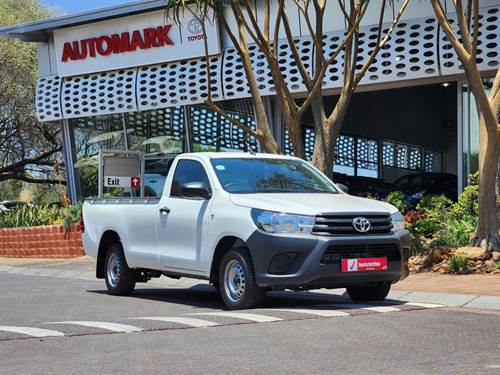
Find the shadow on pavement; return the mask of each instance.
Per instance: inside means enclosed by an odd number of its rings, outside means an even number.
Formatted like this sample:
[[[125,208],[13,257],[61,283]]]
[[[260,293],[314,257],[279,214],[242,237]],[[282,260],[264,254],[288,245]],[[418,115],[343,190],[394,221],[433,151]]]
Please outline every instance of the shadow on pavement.
[[[132,298],[184,305],[203,308],[218,309],[223,309],[224,306],[219,295],[212,285],[200,284],[189,288],[138,288],[127,298]],[[333,294],[303,291],[305,292],[287,291],[272,291],[267,293],[262,308],[275,308],[284,307],[289,308],[316,305],[330,305],[326,308],[335,308],[334,304],[356,304],[345,294]],[[386,300],[381,304],[388,305],[397,305],[405,302],[396,300]],[[106,294],[106,290],[87,290],[91,293]],[[365,304],[359,304],[359,308],[365,306]],[[120,297],[111,296],[115,299]],[[382,303],[373,303],[372,305]]]

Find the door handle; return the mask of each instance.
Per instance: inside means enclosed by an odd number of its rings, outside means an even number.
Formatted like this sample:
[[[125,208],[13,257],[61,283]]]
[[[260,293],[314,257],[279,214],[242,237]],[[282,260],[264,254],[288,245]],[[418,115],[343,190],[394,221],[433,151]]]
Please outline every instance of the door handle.
[[[166,207],[163,207],[159,209],[160,214],[162,215],[166,215],[170,213],[171,212],[170,208]]]

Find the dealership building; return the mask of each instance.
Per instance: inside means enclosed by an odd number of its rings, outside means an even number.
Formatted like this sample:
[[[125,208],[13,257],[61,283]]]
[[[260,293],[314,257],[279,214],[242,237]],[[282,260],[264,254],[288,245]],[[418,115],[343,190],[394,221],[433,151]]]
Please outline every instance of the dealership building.
[[[40,121],[60,124],[62,131],[69,196],[74,201],[97,194],[96,171],[100,149],[144,151],[150,159],[185,151],[218,150],[260,151],[258,142],[204,105],[208,90],[207,63],[210,64],[212,96],[229,115],[250,127],[255,127],[253,106],[241,61],[228,36],[216,23],[207,23],[206,30],[210,59],[206,62],[203,36],[199,22],[188,12],[184,12],[178,25],[165,15],[165,0],[148,0],[72,15],[1,28],[0,35],[37,43],[40,76],[36,92],[36,113]],[[479,132],[477,110],[459,61],[434,15],[429,1],[411,1],[391,39],[366,74],[351,104],[337,144],[334,171],[348,175],[371,177],[393,182],[401,176],[424,171],[457,174],[457,190],[461,191],[467,183],[468,175],[478,169]],[[500,66],[500,0],[481,0],[479,44],[477,61],[487,89],[491,88],[494,75]],[[272,78],[264,57],[255,45],[250,45],[250,53],[256,77],[277,139],[284,153],[292,154],[286,129],[277,106]],[[306,68],[311,69],[315,50],[304,21],[291,0],[288,15]],[[307,93],[283,34],[279,38],[280,64],[292,92],[299,98]],[[335,0],[327,7],[324,46],[326,53],[334,52],[345,29],[344,20]],[[370,52],[368,45],[377,34],[380,1],[372,1],[361,25],[360,55],[366,58]],[[327,72],[323,84],[324,99],[329,109],[335,102],[342,83],[342,59],[338,59]],[[315,136],[311,111],[304,115],[302,126],[307,158],[312,156]],[[385,17],[388,25],[401,2],[388,5]],[[255,8],[260,22],[263,12],[262,2],[255,0]],[[451,0],[447,0],[448,17],[456,23]]]

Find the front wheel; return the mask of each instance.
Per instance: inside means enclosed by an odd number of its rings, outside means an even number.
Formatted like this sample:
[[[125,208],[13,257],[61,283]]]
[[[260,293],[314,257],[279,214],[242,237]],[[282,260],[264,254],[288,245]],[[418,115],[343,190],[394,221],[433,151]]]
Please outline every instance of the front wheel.
[[[134,290],[136,282],[137,275],[135,271],[129,268],[126,262],[122,247],[120,244],[116,243],[110,246],[106,255],[105,264],[105,279],[108,291],[109,294],[116,295],[129,295]]]
[[[265,293],[264,289],[257,286],[255,279],[255,275],[252,262],[249,254],[247,248],[235,248],[226,253],[222,259],[219,267],[218,288],[221,296],[226,307],[231,310],[254,308],[260,306],[263,301]]]
[[[356,302],[381,301],[385,299],[390,291],[391,285],[392,284],[384,283],[382,284],[378,284],[374,286],[355,286],[347,287],[347,292],[351,299]]]

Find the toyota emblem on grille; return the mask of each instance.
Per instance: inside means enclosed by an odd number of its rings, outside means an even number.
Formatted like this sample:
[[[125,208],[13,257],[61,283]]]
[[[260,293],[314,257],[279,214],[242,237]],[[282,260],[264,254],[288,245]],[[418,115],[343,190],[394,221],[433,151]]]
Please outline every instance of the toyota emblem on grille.
[[[371,224],[369,220],[364,217],[357,217],[353,219],[352,224],[353,228],[357,231],[361,233],[365,233],[369,231],[371,228]]]

